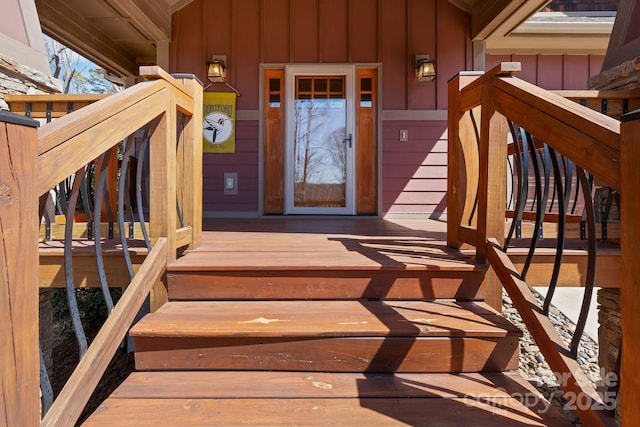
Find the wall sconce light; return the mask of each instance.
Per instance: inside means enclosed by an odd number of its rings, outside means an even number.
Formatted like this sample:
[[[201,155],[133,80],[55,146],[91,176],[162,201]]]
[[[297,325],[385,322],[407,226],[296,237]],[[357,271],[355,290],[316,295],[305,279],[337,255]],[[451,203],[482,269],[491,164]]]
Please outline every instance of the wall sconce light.
[[[436,76],[435,63],[435,59],[430,59],[430,55],[424,55],[420,54],[415,56],[416,77],[419,82],[427,82],[435,80]]]
[[[213,55],[211,62],[207,62],[208,67],[207,70],[207,76],[208,80],[212,83],[226,83],[226,55]]]

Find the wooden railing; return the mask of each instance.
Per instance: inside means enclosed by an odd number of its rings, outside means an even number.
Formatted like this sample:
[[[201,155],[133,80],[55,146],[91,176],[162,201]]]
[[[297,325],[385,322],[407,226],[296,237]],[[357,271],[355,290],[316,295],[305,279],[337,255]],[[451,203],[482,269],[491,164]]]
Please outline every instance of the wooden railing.
[[[73,426],[144,301],[151,292],[151,307],[158,307],[166,301],[166,290],[162,279],[167,263],[176,259],[179,247],[198,247],[202,234],[201,205],[202,147],[201,143],[202,85],[193,77],[173,78],[157,67],[141,67],[141,74],[148,80],[122,92],[103,99],[36,129],[34,121],[14,115],[2,115],[0,122],[0,267],[0,320],[3,326],[0,336],[2,383],[0,424],[14,426]],[[145,126],[149,129],[149,179],[153,184],[148,203],[152,249],[58,397],[41,421],[39,408],[38,311],[38,199],[55,185],[101,156]],[[178,115],[185,119],[178,125]]]
[[[640,381],[636,372],[640,361],[640,344],[634,342],[632,334],[640,325],[637,314],[640,292],[635,282],[640,275],[639,263],[634,259],[639,248],[640,230],[637,219],[640,215],[640,203],[636,194],[640,182],[638,138],[640,126],[640,114],[628,114],[619,121],[579,104],[580,94],[577,103],[513,77],[520,69],[519,63],[503,63],[485,74],[461,73],[449,82],[449,171],[448,194],[448,244],[454,248],[467,244],[475,246],[477,261],[490,263],[492,268],[485,279],[489,304],[501,307],[502,285],[506,289],[528,328],[566,393],[584,402],[575,409],[584,425],[614,425],[613,419],[604,409],[610,409],[612,396],[608,395],[603,399],[586,379],[574,357],[575,350],[562,341],[520,274],[513,265],[504,249],[509,121],[516,124],[561,155],[594,176],[597,181],[614,189],[620,196],[622,277],[621,290],[623,343],[620,393],[623,425],[634,425],[640,418],[640,408],[631,401],[640,393]],[[472,217],[472,221],[462,220]]]

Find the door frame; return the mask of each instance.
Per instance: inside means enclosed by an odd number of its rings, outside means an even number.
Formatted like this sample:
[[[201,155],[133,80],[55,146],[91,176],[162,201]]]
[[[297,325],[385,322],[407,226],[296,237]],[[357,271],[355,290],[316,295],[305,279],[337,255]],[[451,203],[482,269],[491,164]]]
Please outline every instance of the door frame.
[[[258,110],[238,110],[238,120],[254,120],[258,122],[258,216],[269,217],[284,215],[284,110],[285,85],[284,70],[292,63],[259,63],[259,96]],[[381,63],[367,63],[348,63],[356,68],[356,74],[369,70],[373,72],[375,97],[373,113],[373,154],[375,158],[370,165],[374,168],[373,175],[374,182],[373,197],[375,197],[368,210],[361,210],[357,203],[355,215],[364,215],[372,217],[380,217],[382,210],[382,151],[382,130],[383,126],[382,115],[383,96],[382,91],[383,72]],[[275,93],[270,88],[270,81],[281,82]],[[316,67],[323,64],[305,63],[310,67]],[[359,172],[356,172],[356,186],[359,179]],[[356,159],[356,169],[360,160]],[[360,197],[356,193],[356,201]]]
[[[346,114],[346,124],[347,134],[351,134],[352,141],[357,141],[355,121],[355,91],[356,69],[355,65],[349,64],[328,64],[298,65],[294,64],[285,66],[284,85],[285,92],[284,133],[284,214],[341,215],[355,215],[355,155],[357,148],[357,144],[347,147],[346,165],[347,173],[347,181],[345,185],[345,207],[294,207],[294,185],[293,181],[294,147],[293,134],[294,116],[295,82],[297,76],[345,76]]]

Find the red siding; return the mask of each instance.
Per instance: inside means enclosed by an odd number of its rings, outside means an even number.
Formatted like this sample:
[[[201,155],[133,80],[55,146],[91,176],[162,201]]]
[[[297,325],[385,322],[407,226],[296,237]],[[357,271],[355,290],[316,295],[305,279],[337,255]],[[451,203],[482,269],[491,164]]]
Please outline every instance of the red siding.
[[[236,104],[239,110],[259,110],[259,64],[264,63],[381,63],[381,109],[386,110],[430,110],[447,108],[447,79],[459,71],[471,68],[471,53],[469,35],[469,15],[444,0],[196,0],[174,15],[174,39],[171,45],[171,72],[195,73],[205,82],[205,63],[214,54],[227,55],[229,82],[241,92]],[[390,122],[382,122],[382,212],[430,212],[443,205],[446,173],[446,143],[442,143],[446,124],[442,122]],[[259,190],[258,143],[260,130],[258,121],[237,122],[236,135],[237,154],[206,154],[204,168],[204,211],[219,212],[257,211]],[[418,83],[413,75],[415,54],[428,54],[437,59],[438,80],[433,83]],[[222,196],[222,177],[225,172],[237,172],[239,176],[239,196]],[[410,130],[410,142],[402,143],[397,142],[397,133],[400,128]],[[214,85],[207,90],[230,90],[222,85]]]
[[[238,121],[236,125],[236,154],[205,154],[203,168],[205,172],[203,182],[203,211],[208,212],[256,212],[258,208],[258,122],[250,121]],[[223,177],[225,172],[238,172],[238,195],[223,195]]]
[[[604,57],[600,55],[488,55],[485,66],[489,69],[501,62],[515,61],[522,63],[522,71],[516,76],[548,90],[582,90],[587,89],[587,80],[591,76],[599,73]]]
[[[382,211],[389,214],[402,213],[429,214],[433,212],[443,212],[445,205],[447,166],[447,143],[446,122],[434,121],[427,122],[405,121],[384,122],[383,131],[383,159],[382,176],[383,180],[382,197]],[[398,139],[399,129],[407,129],[409,133],[409,141],[401,143]]]

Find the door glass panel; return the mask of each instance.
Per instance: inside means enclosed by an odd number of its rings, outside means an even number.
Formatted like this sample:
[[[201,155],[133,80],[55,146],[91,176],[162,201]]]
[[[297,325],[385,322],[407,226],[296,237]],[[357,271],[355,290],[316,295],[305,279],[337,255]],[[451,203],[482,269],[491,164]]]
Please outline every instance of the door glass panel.
[[[294,207],[346,207],[347,160],[347,149],[350,142],[346,135],[347,105],[344,76],[306,76],[295,78],[294,121],[294,169],[293,173]]]

